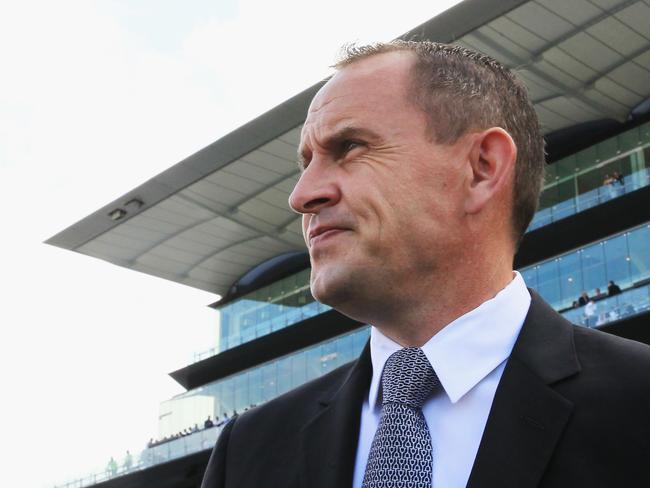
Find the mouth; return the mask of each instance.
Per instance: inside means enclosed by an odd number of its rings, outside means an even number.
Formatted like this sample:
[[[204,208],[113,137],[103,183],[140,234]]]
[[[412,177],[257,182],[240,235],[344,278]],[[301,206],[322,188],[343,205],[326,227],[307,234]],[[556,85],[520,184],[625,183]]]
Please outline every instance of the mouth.
[[[311,248],[324,242],[348,230],[343,228],[333,227],[319,227],[309,232],[309,247]]]

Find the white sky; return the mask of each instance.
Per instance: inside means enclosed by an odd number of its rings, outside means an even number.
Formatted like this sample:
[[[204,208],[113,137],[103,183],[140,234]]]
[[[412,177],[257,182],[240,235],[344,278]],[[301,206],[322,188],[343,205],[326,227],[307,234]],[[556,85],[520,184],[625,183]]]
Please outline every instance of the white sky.
[[[389,40],[436,15],[456,1],[332,0],[320,3],[301,0],[246,0],[18,1],[0,0],[0,211],[2,215],[0,246],[0,361],[2,442],[0,486],[45,488],[104,467],[110,456],[122,457],[126,449],[139,452],[149,438],[157,435],[158,404],[183,390],[166,374],[188,363],[193,352],[211,348],[216,332],[216,313],[207,307],[217,296],[46,245],[43,241],[215,140],[326,76],[340,46],[349,41]]]

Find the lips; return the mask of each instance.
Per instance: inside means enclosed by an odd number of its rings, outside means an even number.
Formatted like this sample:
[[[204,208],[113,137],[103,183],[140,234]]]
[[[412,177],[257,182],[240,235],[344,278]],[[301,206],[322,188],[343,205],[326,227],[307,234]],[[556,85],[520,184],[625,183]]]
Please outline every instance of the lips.
[[[347,230],[343,228],[339,227],[331,226],[318,226],[309,232],[309,244],[311,248],[314,245]]]

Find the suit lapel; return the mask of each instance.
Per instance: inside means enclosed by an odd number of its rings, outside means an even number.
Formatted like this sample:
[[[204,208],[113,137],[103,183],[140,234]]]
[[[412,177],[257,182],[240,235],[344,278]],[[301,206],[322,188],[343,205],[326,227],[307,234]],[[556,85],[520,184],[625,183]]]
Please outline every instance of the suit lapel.
[[[333,394],[326,395],[320,400],[321,411],[302,430],[302,454],[305,460],[301,464],[301,487],[312,488],[351,487],[352,483],[360,423],[361,407],[370,383],[372,372],[369,343],[367,343],[361,355],[342,384]]]
[[[472,488],[491,486],[526,488],[538,485],[557,443],[572,412],[573,404],[554,390],[551,385],[579,372],[580,368],[576,354],[573,339],[573,327],[547,305],[535,292],[531,291],[532,300],[530,309],[498,387],[468,484]]]

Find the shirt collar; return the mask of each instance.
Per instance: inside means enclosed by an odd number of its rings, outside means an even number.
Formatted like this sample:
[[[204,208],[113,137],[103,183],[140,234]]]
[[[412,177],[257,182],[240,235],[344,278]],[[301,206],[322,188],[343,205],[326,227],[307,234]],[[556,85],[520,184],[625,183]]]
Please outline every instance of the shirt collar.
[[[531,297],[520,274],[515,271],[513,280],[503,289],[496,296],[451,322],[437,333],[421,348],[431,364],[451,402],[455,403],[504,361],[509,357],[529,309]],[[371,410],[376,407],[380,386],[381,374],[388,357],[403,347],[372,327],[371,331],[370,344],[373,373],[369,394],[369,402]]]

